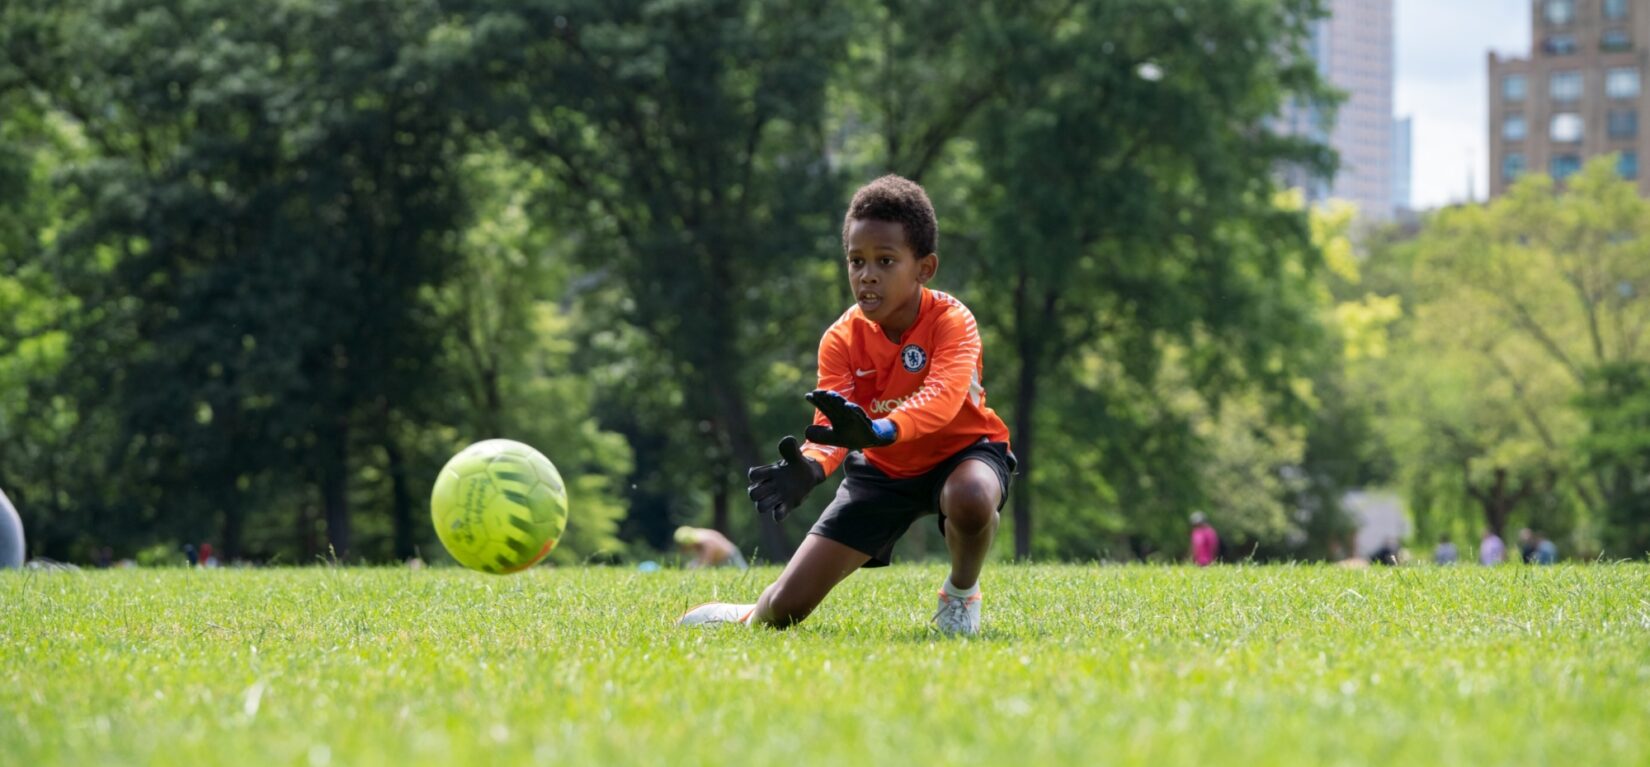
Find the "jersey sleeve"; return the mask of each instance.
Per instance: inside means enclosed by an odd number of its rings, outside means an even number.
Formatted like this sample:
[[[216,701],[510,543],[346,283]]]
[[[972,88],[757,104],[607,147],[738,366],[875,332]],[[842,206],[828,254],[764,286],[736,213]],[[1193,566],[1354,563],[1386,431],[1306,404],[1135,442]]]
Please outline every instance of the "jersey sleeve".
[[[887,417],[898,427],[897,441],[915,439],[939,431],[951,423],[962,408],[980,364],[981,343],[975,319],[967,309],[959,306],[939,319],[934,336],[934,347],[929,353],[930,369],[922,387]]]
[[[818,353],[818,371],[817,388],[833,391],[846,396],[851,395],[854,385],[854,377],[848,350],[848,327],[840,321],[829,329],[822,338]],[[848,451],[842,447],[818,444],[810,441],[803,444],[802,451],[804,455],[819,462],[827,477],[846,459]],[[830,421],[815,408],[812,422],[817,425],[830,426]]]

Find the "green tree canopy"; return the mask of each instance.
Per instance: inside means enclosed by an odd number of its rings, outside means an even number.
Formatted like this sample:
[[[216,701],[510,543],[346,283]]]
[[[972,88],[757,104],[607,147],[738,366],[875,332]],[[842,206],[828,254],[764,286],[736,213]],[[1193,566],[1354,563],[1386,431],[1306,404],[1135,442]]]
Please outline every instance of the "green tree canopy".
[[[1607,407],[1595,396],[1631,379],[1617,375],[1650,359],[1644,335],[1650,324],[1650,307],[1645,293],[1650,274],[1650,206],[1616,173],[1612,157],[1593,161],[1561,189],[1545,176],[1529,176],[1493,203],[1445,210],[1426,223],[1414,245],[1413,278],[1417,299],[1399,326],[1398,354],[1373,372],[1383,383],[1379,391],[1388,410],[1388,438],[1416,495],[1426,500],[1449,486],[1480,509],[1483,525],[1501,534],[1514,519],[1557,534],[1570,531],[1578,509],[1595,520],[1625,489],[1598,469],[1587,470],[1579,447],[1590,431],[1587,417],[1574,405],[1595,379],[1602,383],[1588,407],[1596,413]]]
[[[1276,205],[1274,171],[1282,163],[1307,163],[1327,172],[1329,160],[1319,146],[1266,129],[1290,100],[1329,98],[1304,50],[1306,25],[1320,10],[1314,2],[1143,2],[1076,4],[1051,38],[1023,49],[1001,98],[978,123],[977,141],[982,183],[975,195],[984,232],[981,255],[991,263],[986,315],[1013,354],[1013,432],[1024,475],[1014,502],[1015,554],[1027,556],[1036,540],[1032,523],[1041,456],[1100,450],[1104,478],[1135,528],[1160,542],[1183,526],[1173,522],[1207,497],[1187,469],[1200,459],[1188,423],[1157,404],[1156,380],[1171,356],[1186,370],[1182,384],[1217,409],[1221,397],[1256,387],[1279,409],[1295,408],[1293,383],[1320,346],[1311,291],[1318,258],[1303,211]],[[1082,423],[1071,412],[1095,413],[1090,432],[1068,431],[1053,454],[1039,450],[1045,420],[1054,428]],[[1064,387],[1075,398],[1055,413],[1040,409],[1048,386]],[[1075,364],[1087,352],[1105,361],[1085,372]],[[1147,461],[1128,456],[1146,445],[1159,446]]]

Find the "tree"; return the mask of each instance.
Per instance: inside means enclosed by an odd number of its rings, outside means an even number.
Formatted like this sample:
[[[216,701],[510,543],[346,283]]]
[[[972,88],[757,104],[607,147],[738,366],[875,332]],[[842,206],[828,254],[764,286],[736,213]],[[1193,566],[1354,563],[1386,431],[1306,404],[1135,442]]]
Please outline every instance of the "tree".
[[[1597,474],[1606,493],[1602,521],[1610,535],[1613,553],[1636,557],[1650,551],[1650,362],[1608,364],[1593,371],[1577,403],[1588,419],[1588,432],[1579,445],[1589,468]]]
[[[1650,211],[1631,185],[1617,177],[1609,157],[1590,163],[1561,190],[1544,176],[1531,176],[1489,205],[1449,209],[1427,223],[1415,244],[1415,278],[1420,298],[1403,325],[1405,352],[1380,376],[1398,384],[1387,389],[1393,445],[1412,483],[1447,471],[1479,508],[1485,525],[1500,534],[1520,509],[1532,523],[1553,532],[1573,524],[1567,509],[1572,503],[1599,517],[1619,491],[1602,466],[1581,467],[1577,448],[1587,431],[1587,421],[1574,405],[1595,375],[1618,382],[1619,371],[1650,357],[1643,339],[1650,322],[1648,242]],[[1588,408],[1596,414],[1607,406],[1595,397]],[[1604,383],[1604,393],[1620,388]]]
[[[84,10],[30,2],[9,5],[5,26],[8,69],[51,114],[64,116],[88,143],[88,158],[63,169],[73,203],[47,259],[86,312],[64,320],[71,346],[63,382],[96,382],[82,404],[118,415],[119,434],[104,462],[118,468],[121,515],[154,533],[193,537],[215,527],[228,557],[239,556],[248,513],[311,504],[299,488],[316,490],[333,553],[347,557],[352,545],[348,493],[361,434],[382,429],[387,411],[425,395],[439,378],[429,366],[441,337],[418,291],[444,280],[453,261],[451,233],[466,216],[454,166],[464,147],[448,98],[466,88],[449,41],[433,32],[446,18],[435,4],[286,4],[275,10],[225,3],[110,3]],[[396,494],[403,516],[412,496]]]
[[[975,124],[983,187],[974,193],[985,232],[981,252],[996,277],[987,315],[1014,352],[1013,433],[1022,475],[1014,497],[1015,552],[1024,558],[1034,546],[1033,504],[1039,493],[1041,410],[1046,385],[1071,381],[1082,352],[1091,350],[1112,363],[1115,374],[1089,384],[1101,393],[1094,407],[1120,406],[1130,386],[1150,390],[1172,348],[1183,351],[1188,385],[1215,408],[1223,396],[1255,387],[1270,394],[1271,407],[1300,410],[1291,385],[1319,344],[1310,292],[1317,259],[1303,213],[1274,204],[1274,172],[1280,163],[1297,162],[1328,170],[1324,148],[1267,130],[1268,122],[1290,98],[1326,98],[1304,46],[1317,3],[1138,2],[1077,5],[1053,37],[1019,55],[1002,98]],[[1106,464],[1125,483],[1128,461]],[[1187,424],[1164,418],[1157,426],[1183,430]]]
[[[78,494],[71,490],[96,477],[79,474],[104,444],[103,422],[81,415],[76,394],[85,388],[64,389],[55,385],[66,364],[70,338],[62,326],[81,309],[41,259],[63,210],[66,198],[51,182],[55,169],[84,150],[52,115],[38,108],[12,72],[0,64],[0,389],[9,394],[0,403],[0,487],[14,500],[28,530],[28,542],[36,554],[90,554],[94,520],[77,513]]]
[[[948,176],[955,166],[969,164],[955,148],[970,143],[969,130],[978,118],[1007,93],[1026,50],[1046,44],[1077,12],[1078,3],[1067,0],[1048,2],[1002,2],[991,0],[964,5],[936,0],[873,0],[853,5],[848,42],[833,89],[833,151],[847,168],[866,176],[890,172],[921,182],[932,172]],[[966,198],[966,183],[954,178],[954,183],[936,184],[929,190],[942,210],[948,200]]]
[[[777,318],[831,315],[819,289],[835,252],[833,220],[823,212],[837,207],[840,184],[827,163],[822,129],[829,73],[844,41],[842,13],[829,7],[783,0],[696,0],[669,4],[573,2],[551,10],[501,5],[486,26],[488,49],[499,52],[506,141],[517,157],[544,165],[556,183],[544,207],[565,231],[587,237],[578,254],[588,268],[623,287],[622,303],[610,304],[615,320],[635,329],[669,377],[650,384],[681,388],[680,409],[657,417],[708,428],[676,448],[699,458],[697,472],[715,489],[737,482],[745,467],[772,460],[758,440],[760,409],[754,405],[767,367],[811,356],[812,347],[797,348],[804,328]],[[762,523],[763,548],[781,557],[790,551],[779,526]],[[793,428],[807,416],[799,398],[767,400],[784,404],[780,421]],[[668,425],[647,424],[645,439],[662,440],[682,432]]]
[[[423,442],[413,454],[443,460],[469,441],[502,436],[540,447],[563,474],[569,496],[569,527],[549,559],[566,565],[622,549],[614,533],[624,510],[618,485],[631,471],[632,453],[620,434],[600,428],[594,415],[596,381],[576,364],[579,320],[569,294],[576,277],[572,252],[577,244],[532,215],[530,205],[547,181],[542,170],[520,167],[497,149],[467,158],[464,168],[469,197],[476,207],[476,218],[463,235],[460,261],[449,282],[430,292],[439,324],[450,329],[440,363],[455,393],[447,407],[434,408],[418,423],[403,423],[403,429]],[[439,463],[418,466],[414,476],[433,478]],[[428,494],[430,481],[414,481],[417,493]]]

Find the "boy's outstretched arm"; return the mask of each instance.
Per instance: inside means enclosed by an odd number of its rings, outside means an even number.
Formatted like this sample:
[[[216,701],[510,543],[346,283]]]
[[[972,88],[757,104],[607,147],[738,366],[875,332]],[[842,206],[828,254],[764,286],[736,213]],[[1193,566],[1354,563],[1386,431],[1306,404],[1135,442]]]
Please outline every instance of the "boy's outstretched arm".
[[[836,391],[820,389],[804,396],[829,422],[829,426],[817,424],[809,426],[805,432],[809,443],[837,446],[853,450],[890,445],[896,441],[897,429],[889,419],[872,420],[858,405],[848,401]]]
[[[780,460],[774,463],[751,468],[748,473],[748,493],[759,514],[769,515],[777,523],[800,505],[808,493],[824,479],[825,473],[819,463],[802,455],[798,442],[794,437],[786,436],[779,443]]]
[[[825,390],[844,393],[853,392],[855,385],[855,377],[848,350],[848,328],[846,321],[850,316],[851,310],[826,331],[820,342],[818,353],[818,370],[816,390]],[[819,442],[813,439],[814,429],[810,428],[806,436],[808,440],[802,447],[803,454],[819,463],[827,477],[846,459],[849,449],[836,444]],[[819,427],[829,427],[831,422],[824,413],[816,410],[812,423]]]

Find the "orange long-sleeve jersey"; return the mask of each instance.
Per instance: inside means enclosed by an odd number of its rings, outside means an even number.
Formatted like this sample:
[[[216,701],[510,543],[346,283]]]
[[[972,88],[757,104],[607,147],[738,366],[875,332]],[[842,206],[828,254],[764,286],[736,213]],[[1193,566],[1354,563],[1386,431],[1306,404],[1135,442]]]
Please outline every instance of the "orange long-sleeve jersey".
[[[864,450],[869,463],[893,478],[919,476],[981,438],[1008,443],[1009,435],[1006,424],[987,406],[983,385],[981,343],[974,315],[951,295],[923,288],[916,322],[895,342],[890,340],[879,325],[866,318],[857,305],[849,308],[823,335],[818,354],[818,388],[835,391],[864,409],[871,418],[889,418],[898,428],[895,444]],[[820,463],[827,476],[848,456],[845,448],[806,442],[802,452]],[[813,423],[829,426],[829,421],[816,410]]]

